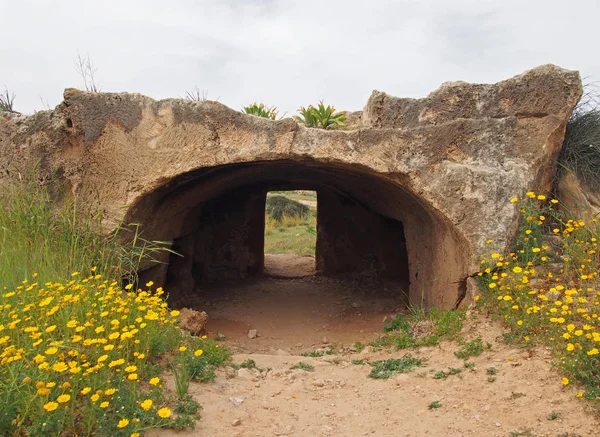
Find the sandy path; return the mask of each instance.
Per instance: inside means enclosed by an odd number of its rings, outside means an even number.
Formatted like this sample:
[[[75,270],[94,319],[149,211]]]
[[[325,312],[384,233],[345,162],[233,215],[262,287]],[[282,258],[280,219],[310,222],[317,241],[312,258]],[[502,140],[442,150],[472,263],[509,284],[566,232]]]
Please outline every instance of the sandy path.
[[[195,430],[182,432],[163,430],[149,432],[150,437],[191,436],[269,436],[337,437],[342,436],[509,436],[511,432],[530,431],[530,436],[558,436],[568,432],[583,436],[598,436],[598,421],[585,402],[576,398],[574,387],[563,388],[559,376],[548,363],[548,352],[540,348],[533,350],[518,349],[505,345],[501,340],[502,329],[480,317],[466,324],[465,336],[481,335],[493,348],[470,360],[476,364],[475,371],[467,370],[441,381],[432,377],[435,372],[450,367],[462,368],[464,363],[452,354],[459,347],[453,342],[413,351],[413,355],[428,359],[426,366],[388,380],[375,380],[368,377],[370,366],[351,364],[353,358],[369,361],[402,357],[407,351],[366,351],[318,358],[265,354],[239,354],[234,357],[238,363],[251,357],[263,371],[224,369],[213,384],[192,384],[190,393],[203,406],[202,419]],[[301,361],[314,366],[314,371],[292,370],[292,366]],[[487,370],[494,366],[498,371],[495,382],[488,382]],[[441,408],[429,411],[428,404],[440,400]],[[559,420],[548,420],[547,416],[554,411],[561,415]],[[240,405],[235,405],[230,398],[244,399]]]

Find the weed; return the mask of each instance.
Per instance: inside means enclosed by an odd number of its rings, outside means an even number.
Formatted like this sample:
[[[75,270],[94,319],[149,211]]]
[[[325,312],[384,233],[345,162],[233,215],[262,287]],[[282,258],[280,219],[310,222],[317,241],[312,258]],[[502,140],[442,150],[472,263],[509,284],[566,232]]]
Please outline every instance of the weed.
[[[547,417],[547,419],[551,421],[558,420],[561,418],[561,414],[555,411],[552,411]]]
[[[472,362],[464,361],[464,367],[470,370],[474,370],[476,365]]]
[[[8,89],[5,88],[5,92],[0,94],[0,112],[14,112],[14,104],[15,94],[13,93],[9,93]]]
[[[353,347],[356,351],[356,352],[360,353],[366,347],[363,343],[359,342],[355,342],[353,345]]]
[[[175,408],[175,412],[182,414],[195,415],[200,409],[200,405],[188,395],[183,399],[179,400]]]
[[[397,373],[405,373],[423,365],[424,361],[423,359],[416,358],[408,354],[399,359],[390,359],[383,361],[379,361],[371,363],[372,369],[369,375],[371,378],[380,379],[387,379]]]
[[[291,368],[296,369],[303,370],[309,372],[315,371],[314,370],[314,366],[311,365],[306,363],[300,362]]]
[[[365,360],[353,360],[350,362],[354,365],[366,365]]]
[[[441,408],[442,405],[440,401],[433,401],[428,405],[428,409],[431,410],[436,410],[440,408]]]
[[[255,361],[251,359],[248,359],[239,364],[239,368],[255,369],[257,367]]]
[[[471,357],[475,357],[480,355],[484,350],[483,340],[479,337],[469,342],[463,340],[459,341],[461,349],[453,354],[458,358],[463,359],[467,359]]]
[[[495,367],[491,367],[486,370],[487,375],[495,375],[499,372],[498,371]]]
[[[462,372],[462,369],[458,368],[449,368],[448,371],[439,371],[434,374],[433,378],[436,379],[444,379],[444,380],[449,376],[458,374]]]
[[[495,382],[497,380],[496,376],[488,376],[487,381],[491,383]]]
[[[527,430],[523,431],[517,432],[511,432],[509,433],[509,437],[518,437],[522,436],[527,437],[532,436],[532,435],[531,431]]]

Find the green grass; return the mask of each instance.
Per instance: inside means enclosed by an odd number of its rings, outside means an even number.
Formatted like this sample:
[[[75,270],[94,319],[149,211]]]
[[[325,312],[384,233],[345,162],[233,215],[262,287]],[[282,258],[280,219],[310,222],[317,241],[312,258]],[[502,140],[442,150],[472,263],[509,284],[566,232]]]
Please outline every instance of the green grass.
[[[448,371],[439,371],[434,374],[433,378],[436,379],[440,379],[444,380],[448,378],[449,376],[459,374],[463,371],[462,370],[461,368],[449,368]]]
[[[440,401],[433,401],[435,402],[431,402],[428,406],[428,409],[432,410],[436,410],[440,408],[442,405]]]
[[[310,372],[314,371],[314,366],[311,365],[306,363],[300,362],[291,368],[293,369],[297,369],[305,371]]]
[[[369,375],[371,378],[378,379],[388,379],[397,373],[406,373],[414,369],[423,365],[424,359],[416,358],[409,354],[399,359],[390,359],[383,361],[379,361],[371,363],[372,369]]]
[[[489,347],[490,345],[484,346],[482,339],[479,337],[469,342],[462,340],[458,342],[461,346],[460,350],[454,353],[457,358],[463,359],[467,359],[471,357],[475,357],[481,355],[483,352],[485,347]]]
[[[393,346],[396,350],[405,349],[414,349],[421,346],[428,346],[437,345],[442,339],[459,339],[459,334],[463,325],[466,313],[462,310],[453,310],[451,311],[434,309],[428,310],[416,308],[409,308],[409,314],[400,314],[392,319],[386,319],[384,323],[384,330],[387,335],[369,344],[374,347]],[[412,334],[413,327],[420,322],[430,322],[433,324],[430,335],[417,338]]]
[[[138,268],[141,261],[152,257],[162,250],[167,250],[165,245],[160,242],[151,242],[140,238],[139,228],[127,229],[123,228],[118,235],[103,238],[99,215],[84,221],[80,219],[85,214],[75,214],[76,205],[66,201],[59,208],[54,204],[47,190],[33,182],[22,182],[1,189],[0,202],[0,276],[4,287],[13,288],[19,285],[23,279],[30,277],[36,272],[40,283],[61,278],[69,277],[72,272],[87,271],[92,267],[96,267],[99,274],[112,279],[125,279],[135,283]],[[130,242],[125,244],[119,239],[125,235]]]
[[[270,192],[267,198],[267,212],[265,218],[265,254],[293,254],[301,256],[315,256],[316,244],[316,209],[307,207],[299,204],[306,212],[299,215],[291,215],[286,213],[276,217],[270,214],[278,205],[273,203],[273,199],[280,199],[303,198],[316,200],[316,194],[291,192]],[[285,207],[294,209],[286,203]]]

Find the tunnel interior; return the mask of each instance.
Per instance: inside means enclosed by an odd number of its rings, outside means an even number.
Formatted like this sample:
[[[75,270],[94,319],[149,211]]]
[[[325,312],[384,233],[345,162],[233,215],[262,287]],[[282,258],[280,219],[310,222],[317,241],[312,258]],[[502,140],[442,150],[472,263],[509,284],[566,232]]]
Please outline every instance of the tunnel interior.
[[[171,242],[174,254],[163,254],[162,263],[143,266],[140,272],[140,281],[151,280],[165,287],[174,306],[214,284],[242,281],[262,276],[264,268],[265,201],[268,191],[311,190],[318,193],[317,238],[315,256],[316,274],[334,277],[370,277],[382,282],[399,294],[407,295],[413,303],[425,306],[453,307],[455,303],[447,300],[435,285],[456,277],[464,266],[460,241],[446,221],[424,204],[398,181],[392,181],[357,168],[338,164],[309,161],[265,161],[200,169],[171,179],[140,199],[128,212],[127,221],[143,224],[145,238]]]

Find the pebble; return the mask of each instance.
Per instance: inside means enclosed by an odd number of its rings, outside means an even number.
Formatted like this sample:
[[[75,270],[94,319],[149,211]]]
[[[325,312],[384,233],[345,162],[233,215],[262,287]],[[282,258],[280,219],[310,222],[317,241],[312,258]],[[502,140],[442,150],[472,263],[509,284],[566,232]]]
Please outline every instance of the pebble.
[[[248,338],[253,339],[257,337],[257,330],[255,329],[250,329],[248,333]]]
[[[235,427],[241,425],[242,422],[240,418],[236,418],[238,419],[233,420],[231,424]]]

